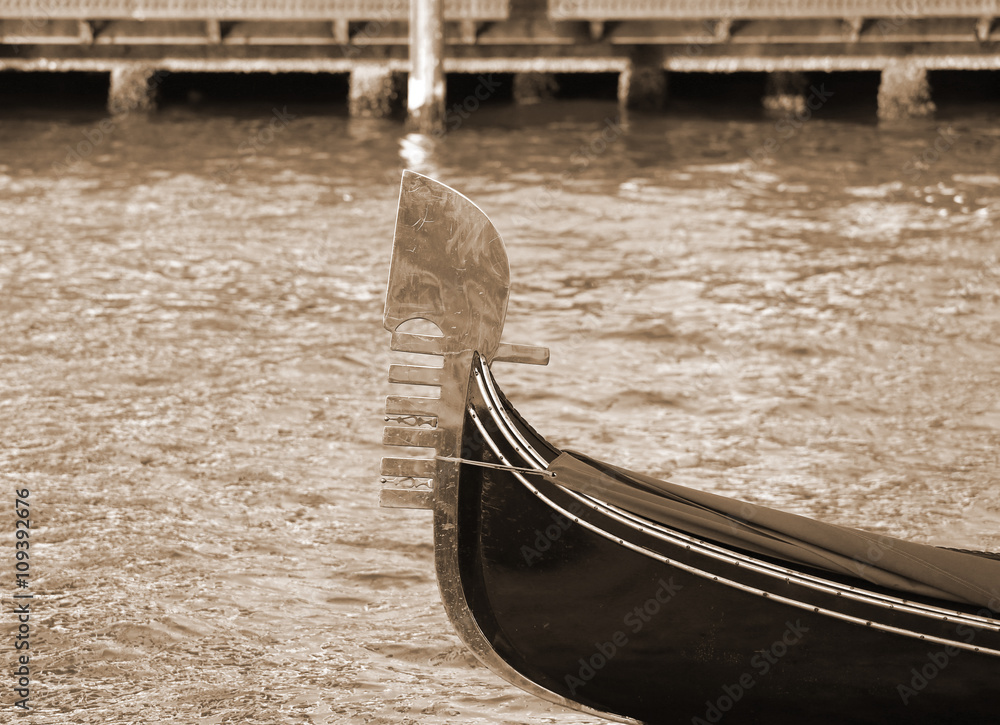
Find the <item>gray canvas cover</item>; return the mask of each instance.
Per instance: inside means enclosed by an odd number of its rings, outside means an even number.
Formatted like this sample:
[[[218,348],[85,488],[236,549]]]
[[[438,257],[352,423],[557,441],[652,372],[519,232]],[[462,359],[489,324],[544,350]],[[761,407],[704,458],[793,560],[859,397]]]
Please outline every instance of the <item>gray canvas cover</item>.
[[[560,486],[590,496],[670,528],[718,543],[774,558],[864,580],[902,593],[927,596],[995,610],[1000,609],[1000,559],[921,544],[831,524],[674,484],[605,464],[577,453],[563,452],[548,466]]]

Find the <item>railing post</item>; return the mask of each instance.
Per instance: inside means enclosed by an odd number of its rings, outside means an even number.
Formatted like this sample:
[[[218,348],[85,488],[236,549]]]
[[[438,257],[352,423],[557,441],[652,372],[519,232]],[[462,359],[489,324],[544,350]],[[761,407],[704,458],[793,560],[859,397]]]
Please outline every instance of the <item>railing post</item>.
[[[444,129],[445,111],[445,81],[443,69],[444,38],[443,25],[443,0],[411,0],[409,37],[410,71],[408,82],[408,122],[415,130],[424,133],[439,133]]]

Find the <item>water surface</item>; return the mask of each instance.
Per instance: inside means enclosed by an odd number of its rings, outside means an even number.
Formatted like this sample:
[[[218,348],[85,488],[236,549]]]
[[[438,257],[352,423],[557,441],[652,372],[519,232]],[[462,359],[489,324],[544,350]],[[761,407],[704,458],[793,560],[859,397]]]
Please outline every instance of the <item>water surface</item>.
[[[31,487],[33,510],[35,717],[45,723],[597,723],[523,695],[473,663],[451,632],[435,590],[429,513],[377,509],[380,415],[389,355],[380,322],[400,171],[412,167],[460,189],[489,214],[507,241],[514,283],[505,339],[551,347],[549,368],[496,365],[497,376],[521,411],[556,443],[682,483],[832,521],[931,543],[1000,549],[1000,242],[1000,132],[995,109],[881,128],[864,117],[799,123],[706,111],[618,119],[612,103],[562,102],[547,106],[483,109],[444,140],[407,135],[395,122],[361,121],[301,107],[169,111],[109,122],[98,113],[3,114],[0,140],[0,471],[13,485]]]

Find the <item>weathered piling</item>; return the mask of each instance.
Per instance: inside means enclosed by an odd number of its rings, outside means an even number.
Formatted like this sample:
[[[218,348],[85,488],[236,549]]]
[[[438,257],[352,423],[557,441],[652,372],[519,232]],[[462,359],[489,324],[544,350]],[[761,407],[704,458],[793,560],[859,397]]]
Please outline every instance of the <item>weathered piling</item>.
[[[893,120],[931,116],[935,110],[935,105],[931,99],[931,94],[926,67],[918,62],[908,59],[893,59],[888,62],[882,71],[878,95],[878,117],[882,120]]]
[[[769,113],[777,115],[785,115],[803,113],[806,107],[806,92],[808,81],[804,73],[798,72],[778,71],[768,74],[762,105]]]
[[[514,74],[512,94],[515,102],[521,104],[530,104],[553,98],[559,87],[554,74],[545,72],[524,72]]]
[[[371,63],[363,63],[355,66],[350,73],[350,83],[348,104],[350,116],[362,118],[385,118],[394,114],[398,108],[402,81],[400,74],[383,64]]]
[[[640,110],[657,110],[663,107],[667,92],[667,76],[665,71],[658,65],[630,63],[619,75],[618,94],[619,104],[624,108]]]
[[[445,80],[443,67],[444,45],[443,0],[411,0],[409,37],[410,71],[408,83],[408,123],[414,130],[424,133],[440,132],[444,128],[445,114]]]
[[[158,84],[155,82],[157,75],[155,68],[143,65],[120,65],[111,69],[107,108],[111,114],[117,116],[137,112],[147,112],[155,109]]]

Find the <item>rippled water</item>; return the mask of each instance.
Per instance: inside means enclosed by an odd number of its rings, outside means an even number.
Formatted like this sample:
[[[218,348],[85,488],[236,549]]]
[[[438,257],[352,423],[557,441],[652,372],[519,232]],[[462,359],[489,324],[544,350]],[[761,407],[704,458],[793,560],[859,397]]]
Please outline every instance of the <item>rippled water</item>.
[[[514,285],[505,339],[550,346],[553,360],[548,369],[497,365],[497,375],[524,414],[556,443],[683,483],[825,519],[934,543],[975,548],[1000,548],[1000,128],[995,110],[887,127],[861,119],[785,122],[697,112],[616,121],[612,104],[563,101],[550,106],[480,110],[444,141],[405,135],[397,123],[353,120],[300,108],[197,112],[181,108],[109,124],[98,115],[3,116],[0,140],[0,458],[4,478],[32,489],[35,709],[45,723],[594,723],[521,694],[474,664],[450,632],[434,582],[429,514],[377,509],[380,416],[388,355],[380,320],[400,170],[414,167],[460,189],[487,211],[508,242]]]

